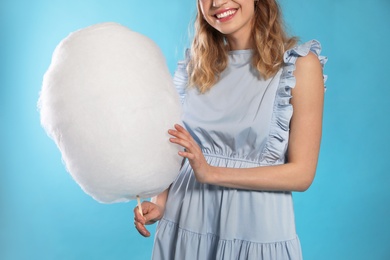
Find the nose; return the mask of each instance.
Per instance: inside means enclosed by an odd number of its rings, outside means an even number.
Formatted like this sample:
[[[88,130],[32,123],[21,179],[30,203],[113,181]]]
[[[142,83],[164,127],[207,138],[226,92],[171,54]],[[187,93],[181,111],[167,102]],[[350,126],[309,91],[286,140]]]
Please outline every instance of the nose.
[[[220,7],[227,3],[228,0],[213,0],[212,5],[214,7]]]

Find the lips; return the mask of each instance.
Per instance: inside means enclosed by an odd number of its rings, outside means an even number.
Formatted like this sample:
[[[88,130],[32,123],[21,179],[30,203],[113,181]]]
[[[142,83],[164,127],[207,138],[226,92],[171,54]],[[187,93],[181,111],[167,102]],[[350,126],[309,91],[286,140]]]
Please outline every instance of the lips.
[[[228,20],[234,16],[237,11],[237,9],[227,9],[229,10],[224,10],[219,12],[214,15],[217,19],[221,21]]]

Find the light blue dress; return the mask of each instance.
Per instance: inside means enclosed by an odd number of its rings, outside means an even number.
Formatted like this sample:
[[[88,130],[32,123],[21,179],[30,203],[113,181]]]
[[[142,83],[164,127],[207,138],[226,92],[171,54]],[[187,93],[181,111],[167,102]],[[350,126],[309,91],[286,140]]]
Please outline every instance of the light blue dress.
[[[296,58],[307,55],[310,51],[319,56],[321,49],[319,42],[313,40],[287,51],[284,56],[285,66],[273,77],[266,80],[259,78],[251,65],[252,50],[240,50],[230,52],[228,66],[215,86],[205,94],[199,94],[196,88],[187,88],[188,76],[186,70],[187,61],[179,62],[178,68],[174,76],[174,81],[181,97],[184,111],[183,119],[184,125],[201,147],[208,163],[215,166],[242,168],[283,164],[286,160],[286,153],[289,137],[289,123],[294,109],[290,103],[291,90],[295,85],[294,73]],[[156,260],[190,260],[271,259],[275,260],[302,259],[300,244],[295,228],[292,196],[291,192],[269,192],[236,189],[198,183],[187,159],[170,189],[164,216],[158,224],[152,258]],[[318,56],[322,64],[327,61],[324,57]]]

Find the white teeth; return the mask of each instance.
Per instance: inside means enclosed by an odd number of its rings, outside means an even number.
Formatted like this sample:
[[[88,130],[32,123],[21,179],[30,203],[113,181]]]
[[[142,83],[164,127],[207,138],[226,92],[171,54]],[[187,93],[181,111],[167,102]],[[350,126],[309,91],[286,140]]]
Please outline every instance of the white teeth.
[[[215,16],[219,19],[224,18],[228,16],[232,15],[237,11],[233,10],[228,10],[228,11],[221,13],[220,13]]]

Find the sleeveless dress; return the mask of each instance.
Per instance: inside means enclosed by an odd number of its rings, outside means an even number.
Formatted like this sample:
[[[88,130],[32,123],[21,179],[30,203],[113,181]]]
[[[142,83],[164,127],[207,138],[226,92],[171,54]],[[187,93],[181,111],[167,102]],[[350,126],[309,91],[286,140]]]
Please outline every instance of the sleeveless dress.
[[[186,70],[188,59],[179,63],[174,76],[174,81],[182,100],[184,125],[200,146],[208,163],[215,166],[243,168],[283,164],[286,160],[286,153],[289,137],[289,124],[293,109],[289,101],[291,90],[295,85],[294,71],[297,58],[306,55],[311,51],[318,56],[321,49],[319,42],[313,40],[287,51],[284,55],[285,66],[273,77],[266,80],[259,78],[257,72],[251,65],[252,50],[230,51],[229,56],[229,63],[216,85],[204,94],[199,94],[196,88],[187,88],[188,76]],[[157,227],[152,260],[189,260],[272,259],[277,260],[294,259],[302,259],[300,244],[295,228],[292,196],[291,192],[275,192],[244,190],[198,183],[189,164],[185,159],[179,175],[170,188],[164,215]],[[319,56],[320,62],[325,65],[326,58]]]

